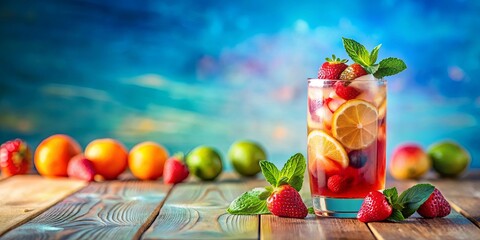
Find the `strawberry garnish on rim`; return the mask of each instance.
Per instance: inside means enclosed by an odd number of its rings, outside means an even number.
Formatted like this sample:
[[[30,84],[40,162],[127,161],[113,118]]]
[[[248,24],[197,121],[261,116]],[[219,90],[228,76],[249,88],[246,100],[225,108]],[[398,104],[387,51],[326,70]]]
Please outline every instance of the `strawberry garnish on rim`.
[[[334,80],[339,79],[340,75],[348,66],[346,63],[349,60],[337,58],[335,55],[332,55],[332,58],[326,58],[326,62],[322,64],[318,72],[318,78],[321,79],[329,79]]]

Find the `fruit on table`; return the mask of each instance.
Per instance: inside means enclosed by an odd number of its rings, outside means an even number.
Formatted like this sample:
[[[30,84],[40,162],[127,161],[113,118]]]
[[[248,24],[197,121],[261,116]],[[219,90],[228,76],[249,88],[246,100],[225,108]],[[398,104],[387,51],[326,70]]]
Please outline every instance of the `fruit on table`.
[[[68,164],[71,158],[81,153],[81,147],[74,139],[69,136],[61,134],[57,134],[49,137],[41,142],[37,148],[35,152],[34,160],[36,168],[39,173],[44,176],[55,177],[64,177],[68,176],[67,167],[68,169]]]
[[[301,218],[305,218],[308,214],[308,210],[306,206],[303,202],[300,195],[295,188],[287,184],[278,187],[274,189],[273,193],[267,198],[267,206],[270,212],[275,215],[280,217]]]
[[[433,168],[440,176],[447,177],[457,177],[467,169],[471,160],[470,153],[465,149],[457,143],[449,141],[443,141],[435,144],[429,147],[427,151],[429,156],[432,161]]]
[[[353,150],[367,147],[377,139],[378,123],[378,115],[377,108],[370,103],[362,100],[352,99],[342,105],[334,112],[332,120],[332,135],[346,147]]]
[[[232,165],[236,171],[240,174],[244,176],[253,176],[261,171],[259,163],[262,160],[266,160],[266,155],[264,149],[257,143],[251,141],[241,140],[243,141],[238,141],[232,144],[228,152],[228,157]]]
[[[124,172],[127,167],[127,162],[128,152],[126,148],[123,144],[116,140],[109,138],[95,140],[89,143],[86,148],[84,153],[85,157],[91,161],[97,174],[98,174],[107,180],[112,180],[117,178],[120,174]]]
[[[189,175],[189,170],[184,161],[184,157],[183,153],[177,153],[169,158],[166,162],[164,168],[164,173],[163,179],[164,183],[168,184],[172,184],[179,183],[185,180]]]
[[[387,198],[381,192],[377,191],[371,191],[365,198],[357,215],[357,218],[362,222],[368,223],[366,222],[382,221],[388,218],[392,213],[393,209],[387,200]]]
[[[427,218],[444,217],[450,214],[451,210],[451,207],[447,200],[445,199],[439,190],[435,188],[434,192],[433,192],[427,200],[420,207],[417,211],[422,217]]]
[[[187,155],[186,159],[186,163],[188,167],[190,172],[197,177],[202,180],[206,180],[211,181],[215,179],[219,176],[222,171],[223,166],[221,157],[219,153],[214,149],[210,147],[206,146],[199,146],[194,149]]]
[[[67,172],[69,177],[87,181],[93,181],[95,176],[95,171],[92,162],[86,158],[85,158],[83,154],[79,154],[75,156],[69,161]]]
[[[20,139],[16,139],[3,143],[0,147],[0,166],[2,174],[7,177],[19,174],[25,174],[29,172],[31,164],[31,151],[27,143]]]
[[[394,150],[390,164],[389,170],[391,175],[396,179],[402,180],[407,179],[418,179],[422,177],[426,173],[427,173],[431,166],[431,162],[428,156],[420,146],[412,143],[408,143],[399,146]]]
[[[342,59],[338,58],[334,55],[332,55],[332,58],[326,58],[326,62],[322,64],[322,65],[319,70],[317,75],[319,79],[333,79],[331,80],[339,79],[340,75],[348,66],[349,65],[345,64],[347,61],[346,59],[340,60]]]
[[[345,168],[349,166],[349,161],[347,153],[341,144],[335,139],[322,130],[316,130],[311,132],[308,136],[307,141],[307,148],[309,159],[309,163],[308,163],[310,172],[315,174],[317,171],[317,169],[322,169],[328,174],[333,174],[340,171]]]
[[[166,160],[168,159],[169,155],[166,149],[162,146],[154,142],[148,141],[137,144],[131,149],[128,156],[128,165],[133,175],[137,178],[141,180],[155,180],[162,177]]]

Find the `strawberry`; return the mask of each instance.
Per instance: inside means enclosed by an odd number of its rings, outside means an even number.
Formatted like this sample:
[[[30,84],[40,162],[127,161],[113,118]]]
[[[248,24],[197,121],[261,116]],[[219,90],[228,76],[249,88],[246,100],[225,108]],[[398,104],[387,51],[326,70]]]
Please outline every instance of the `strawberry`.
[[[349,65],[345,64],[347,61],[346,59],[340,60],[342,59],[338,58],[334,55],[332,55],[332,59],[328,58],[326,58],[326,62],[323,63],[318,72],[318,78],[321,79],[329,79],[334,80],[339,79],[340,75],[348,66]]]
[[[433,192],[427,200],[420,207],[417,211],[422,217],[427,218],[444,217],[450,214],[451,208],[451,207],[447,201],[443,196],[439,190],[435,188]]]
[[[334,175],[330,177],[329,177],[327,182],[327,186],[329,190],[335,193],[339,193],[344,191],[351,187],[352,179],[341,175]]]
[[[267,206],[270,212],[275,215],[281,217],[300,218],[304,218],[307,216],[308,212],[307,208],[303,202],[300,195],[295,188],[287,184],[286,185],[282,185],[274,189],[273,193],[268,197],[267,202]]]
[[[83,156],[83,154],[79,154],[75,156],[69,161],[67,169],[67,173],[69,177],[87,181],[93,181],[96,173],[95,172],[92,162]]]
[[[351,86],[348,86],[345,82],[339,81],[335,84],[335,93],[340,97],[346,100],[350,100],[356,98],[361,92],[355,88]]]
[[[391,215],[393,210],[391,206],[384,195],[380,192],[376,191],[371,191],[365,198],[358,213],[357,218],[362,222],[368,222],[381,221],[385,220]]]
[[[179,183],[183,181],[187,178],[189,174],[189,170],[183,160],[183,154],[179,153],[181,154],[176,154],[168,159],[167,160],[164,167],[163,177],[164,183],[168,184],[172,184]]]
[[[354,63],[343,70],[339,77],[340,80],[352,80],[361,76],[366,75],[368,74],[364,68],[361,65],[357,63]]]
[[[27,144],[23,141],[19,139],[8,141],[4,143],[0,146],[0,167],[4,176],[9,176],[28,173],[30,168],[31,160],[31,151]]]

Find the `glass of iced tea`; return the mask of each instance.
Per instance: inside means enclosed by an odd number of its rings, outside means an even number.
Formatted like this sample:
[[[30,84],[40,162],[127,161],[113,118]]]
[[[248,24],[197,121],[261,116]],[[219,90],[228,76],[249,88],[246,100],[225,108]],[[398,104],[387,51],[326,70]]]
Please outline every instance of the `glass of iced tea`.
[[[365,196],[371,191],[383,190],[385,186],[386,166],[386,88],[387,82],[383,79],[375,79],[372,75],[372,79],[358,80],[342,80],[308,79],[308,88],[307,124],[308,132],[308,166],[310,185],[315,213],[319,216],[350,217],[355,217]]]

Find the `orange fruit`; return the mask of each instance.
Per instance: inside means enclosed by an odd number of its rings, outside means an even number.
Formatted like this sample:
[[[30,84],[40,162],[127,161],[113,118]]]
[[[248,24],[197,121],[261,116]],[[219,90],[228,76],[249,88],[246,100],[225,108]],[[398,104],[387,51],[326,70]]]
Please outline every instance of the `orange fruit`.
[[[128,158],[128,164],[131,171],[134,176],[139,179],[144,180],[154,180],[160,178],[163,174],[164,165],[169,155],[166,149],[162,146],[154,142],[149,141],[140,143],[133,147],[130,152]]]
[[[321,130],[314,130],[308,135],[307,142],[308,153],[309,163],[309,168],[310,172],[315,172],[321,169],[327,173],[331,174],[340,170],[348,167],[349,163],[349,159],[347,153],[341,144],[336,139],[329,135],[325,132]]]
[[[127,162],[128,152],[127,148],[120,142],[114,139],[107,138],[103,139],[98,139],[93,141],[88,144],[85,150],[84,154],[86,158],[90,160],[93,164],[96,173],[100,175],[107,180],[112,180],[117,178],[120,174],[124,172],[127,166]]]
[[[34,158],[34,162],[37,170],[40,174],[44,176],[55,177],[67,177],[67,169],[70,159],[80,153],[82,149],[78,143],[72,138],[66,135],[61,134],[57,134],[49,137],[44,140],[40,143],[36,149]]]
[[[332,135],[346,147],[350,149],[362,149],[368,146],[376,140],[378,128],[378,112],[376,107],[370,103],[363,100],[353,99],[343,104],[334,112],[332,120]]]

